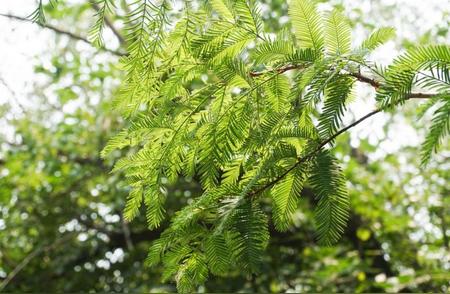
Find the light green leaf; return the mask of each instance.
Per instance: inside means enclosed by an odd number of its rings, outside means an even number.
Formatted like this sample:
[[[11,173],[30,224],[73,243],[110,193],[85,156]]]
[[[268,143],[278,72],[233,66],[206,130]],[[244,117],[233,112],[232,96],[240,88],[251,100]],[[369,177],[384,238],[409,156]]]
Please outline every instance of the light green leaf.
[[[323,47],[323,37],[321,19],[321,15],[317,11],[313,1],[307,0],[292,0],[289,7],[289,14],[291,18],[292,25],[294,29],[296,37],[299,42],[298,44],[300,48],[312,48],[317,51],[321,51]]]

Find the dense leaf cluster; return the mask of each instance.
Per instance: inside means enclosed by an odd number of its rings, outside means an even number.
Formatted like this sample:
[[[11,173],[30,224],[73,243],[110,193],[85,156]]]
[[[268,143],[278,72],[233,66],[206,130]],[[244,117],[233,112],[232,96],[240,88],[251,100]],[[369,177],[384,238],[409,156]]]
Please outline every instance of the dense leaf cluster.
[[[353,87],[356,82],[366,83],[375,88],[379,108],[360,119],[356,124],[378,112],[391,109],[414,97],[430,99],[425,109],[436,108],[430,131],[423,146],[422,156],[424,166],[431,158],[431,154],[450,131],[449,113],[450,109],[450,47],[441,45],[416,48],[399,57],[385,69],[368,60],[369,53],[394,36],[393,28],[376,29],[361,45],[352,48],[350,25],[338,10],[320,14],[312,1],[292,0],[289,7],[290,24],[276,34],[265,32],[256,1],[212,0],[202,4],[186,1],[179,17],[174,12],[169,1],[154,1],[142,0],[135,3],[126,19],[128,54],[121,60],[127,73],[120,95],[115,104],[130,121],[130,126],[111,139],[103,152],[103,156],[116,149],[131,147],[136,152],[116,162],[115,170],[123,170],[132,189],[125,210],[125,216],[129,221],[138,215],[141,205],[145,206],[149,229],[158,228],[164,219],[168,184],[175,183],[180,176],[200,178],[203,194],[172,217],[169,226],[151,247],[148,258],[148,265],[163,264],[165,279],[175,278],[180,291],[189,291],[206,280],[209,273],[220,275],[236,267],[242,268],[251,273],[256,272],[269,239],[269,222],[280,232],[288,229],[304,185],[311,185],[317,201],[315,216],[318,242],[327,245],[335,243],[344,231],[349,215],[349,204],[345,178],[332,151],[335,138],[354,125],[341,126],[348,102],[353,98]],[[105,15],[110,9],[111,1],[102,1],[97,21],[91,31],[91,39],[101,47]],[[261,203],[271,202],[272,211],[267,211]]]

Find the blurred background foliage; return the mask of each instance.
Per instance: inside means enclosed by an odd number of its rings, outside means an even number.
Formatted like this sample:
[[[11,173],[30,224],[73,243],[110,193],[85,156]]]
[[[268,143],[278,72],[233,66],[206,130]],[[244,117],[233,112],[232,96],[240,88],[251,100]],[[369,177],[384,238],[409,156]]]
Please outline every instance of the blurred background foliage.
[[[3,127],[0,136],[0,292],[78,292],[103,291],[126,292],[177,291],[173,283],[162,282],[159,269],[146,269],[144,262],[150,242],[158,237],[161,230],[149,231],[143,216],[130,224],[123,221],[121,212],[129,189],[120,174],[110,174],[113,162],[120,154],[115,154],[103,162],[98,155],[109,137],[125,125],[112,106],[122,74],[116,54],[85,46],[84,42],[56,33],[48,48],[51,58],[36,57],[33,90],[28,97],[20,97],[4,82],[9,98],[16,101],[14,110],[9,102],[0,106]],[[418,137],[422,138],[423,123],[414,120],[418,104],[411,104],[401,113],[389,115],[377,127],[382,135],[376,140],[349,133],[339,139],[337,155],[343,163],[350,188],[352,214],[346,231],[341,241],[334,247],[320,247],[315,243],[312,211],[306,208],[315,202],[307,187],[295,217],[295,226],[284,234],[271,229],[272,237],[260,273],[253,276],[244,276],[239,272],[219,278],[211,278],[199,291],[222,292],[450,292],[450,198],[449,151],[443,151],[427,169],[419,169],[418,150],[415,146],[398,146],[394,152],[385,151],[382,147],[389,143],[390,132],[398,123],[412,125]],[[414,46],[420,44],[449,42],[449,7],[439,25],[423,30],[420,10],[398,14],[401,1],[320,1],[325,6],[340,6],[351,19],[355,31],[369,32],[374,26],[393,25],[400,31],[393,48]],[[49,24],[82,36],[89,30],[96,8],[88,1],[59,1],[58,5],[46,7]],[[167,206],[169,215],[193,199],[201,191],[195,179],[184,179],[170,189]],[[275,32],[282,28],[286,20],[286,1],[260,1],[266,21],[266,30]],[[126,13],[127,1],[118,1],[117,13],[108,16],[119,33],[122,27],[121,16]],[[111,31],[106,31],[107,47],[121,53],[121,44]]]

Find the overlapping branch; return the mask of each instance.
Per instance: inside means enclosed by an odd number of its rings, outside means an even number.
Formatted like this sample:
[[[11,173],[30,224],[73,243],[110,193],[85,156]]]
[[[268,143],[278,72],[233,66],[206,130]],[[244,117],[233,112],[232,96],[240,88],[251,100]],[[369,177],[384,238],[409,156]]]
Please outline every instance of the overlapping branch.
[[[367,119],[380,112],[383,111],[383,108],[378,108],[368,113],[352,123],[341,129],[325,140],[319,143],[317,147],[305,155],[297,159],[297,162],[273,180],[253,191],[248,194],[249,197],[256,197],[258,194],[271,187],[280,181],[298,166],[313,158],[314,155],[320,151],[320,150],[339,136]],[[366,76],[360,73],[350,73],[349,75],[356,78],[360,82],[368,84],[376,89],[380,88],[382,84],[374,79]],[[301,69],[303,65],[289,65],[276,70],[261,72],[251,72],[250,76],[254,77],[262,75],[269,72],[283,73],[293,69]],[[405,98],[405,100],[416,98],[428,99],[433,97],[437,94],[423,93],[417,92],[408,94]]]
[[[289,65],[280,68],[266,71],[257,72],[253,71],[248,74],[252,77],[256,77],[275,72],[279,74],[292,70],[297,69],[301,69],[305,67],[304,65]],[[347,75],[355,77],[358,81],[369,85],[376,89],[380,88],[382,86],[381,82],[374,79],[366,76],[359,72],[355,73],[352,72]],[[429,93],[414,92],[407,95],[405,99],[418,98],[423,98],[425,99],[434,97],[437,94]]]

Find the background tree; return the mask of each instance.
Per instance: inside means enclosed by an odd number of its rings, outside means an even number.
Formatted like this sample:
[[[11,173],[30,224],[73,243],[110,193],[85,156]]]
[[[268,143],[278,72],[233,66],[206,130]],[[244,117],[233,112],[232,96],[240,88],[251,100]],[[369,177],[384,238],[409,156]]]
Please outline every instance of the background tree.
[[[121,175],[110,176],[111,162],[101,162],[97,155],[112,131],[119,129],[122,122],[112,115],[108,106],[116,90],[117,80],[122,78],[113,65],[96,65],[92,56],[77,58],[78,52],[61,54],[58,48],[50,68],[41,67],[36,69],[48,78],[48,85],[55,85],[51,95],[58,93],[56,105],[48,104],[45,93],[41,94],[43,109],[33,109],[27,115],[9,122],[21,136],[3,144],[2,209],[2,267],[5,290],[47,290],[51,287],[56,290],[149,290],[159,286],[161,268],[146,269],[142,264],[151,241],[155,240],[168,223],[164,222],[157,231],[147,231],[144,216],[129,225],[122,221],[121,213],[128,188]],[[293,214],[293,224],[286,233],[277,232],[273,224],[269,225],[271,238],[257,275],[244,275],[239,271],[231,271],[224,277],[210,277],[205,286],[207,290],[236,291],[283,291],[290,289],[316,291],[446,291],[448,256],[447,222],[448,192],[444,188],[449,175],[445,168],[445,156],[432,162],[426,170],[418,170],[417,149],[405,148],[392,155],[382,153],[373,159],[378,147],[367,140],[360,141],[358,148],[352,147],[350,136],[345,135],[336,142],[336,156],[343,164],[344,172],[350,183],[350,206],[352,210],[343,238],[334,247],[321,247],[316,244],[312,208],[316,205],[312,190],[305,187],[300,198],[299,207]],[[181,179],[169,187],[166,209],[169,216],[192,201],[201,192],[196,176],[192,179]],[[91,20],[90,16],[95,9],[86,4],[77,9],[69,7],[74,20]],[[68,21],[63,4],[58,4],[57,8],[49,9],[50,18]],[[83,96],[83,108],[71,113],[64,112],[64,105]],[[76,72],[85,73],[87,69],[89,73],[81,84]],[[411,121],[415,111],[407,112],[401,113]],[[68,77],[73,86],[67,88],[64,77]],[[112,13],[108,16],[119,24],[116,14]],[[37,85],[36,94],[42,88],[49,88],[44,85]],[[405,162],[410,162],[416,168],[405,166]],[[167,290],[175,290],[169,281]],[[43,285],[42,280],[52,281]],[[388,122],[386,129],[393,124]]]

